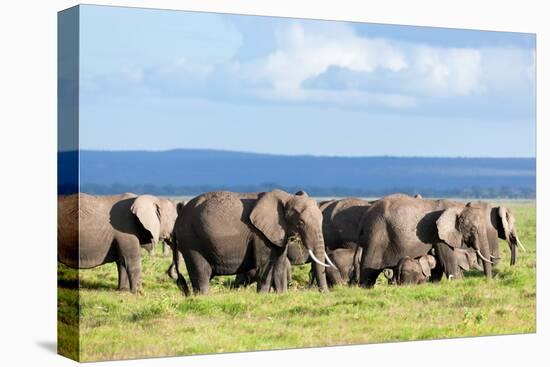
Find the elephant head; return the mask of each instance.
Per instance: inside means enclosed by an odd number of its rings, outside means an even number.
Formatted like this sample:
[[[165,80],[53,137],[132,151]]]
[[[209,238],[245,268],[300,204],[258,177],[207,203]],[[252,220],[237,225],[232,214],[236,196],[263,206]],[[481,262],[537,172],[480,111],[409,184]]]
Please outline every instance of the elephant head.
[[[384,270],[384,276],[389,280],[390,284],[395,284],[399,285],[406,284],[418,284],[426,282],[431,277],[431,271],[436,265],[436,261],[434,257],[430,255],[424,255],[414,259],[407,257],[400,260],[395,270],[388,268]]]
[[[253,226],[257,229],[275,246],[286,247],[288,236],[295,235],[299,236],[303,245],[314,262],[313,266],[320,290],[324,291],[328,289],[326,281],[325,267],[329,267],[323,262],[326,258],[322,228],[322,214],[315,200],[302,191],[292,195],[280,190],[265,193],[260,196],[250,214],[250,220]]]
[[[506,240],[511,250],[511,257],[510,264],[514,265],[516,261],[516,249],[518,246],[523,247],[519,239],[515,225],[515,218],[510,209],[503,207],[496,207],[492,208],[486,204],[480,203],[476,204],[472,203],[468,203],[465,207],[453,207],[445,210],[437,221],[437,228],[439,236],[442,240],[455,249],[462,247],[469,247],[474,249],[478,257],[483,264],[483,268],[486,276],[490,277],[492,274],[492,267],[495,257],[492,253],[497,251],[490,246],[498,246],[496,239],[493,244],[489,240],[489,232],[497,233],[498,238]],[[474,264],[470,262],[470,267]]]
[[[466,247],[473,248],[478,256],[483,262],[484,273],[488,277],[492,277],[492,266],[493,262],[490,260],[491,252],[487,235],[486,222],[483,210],[479,207],[468,204],[464,207],[452,207],[444,210],[436,223],[439,238],[454,249]]]
[[[176,204],[170,200],[149,195],[141,195],[136,198],[131,207],[131,212],[136,216],[143,227],[146,231],[147,240],[145,242],[144,247],[150,251],[153,249],[155,244],[160,240],[167,241],[170,245],[172,241],[172,233],[177,216]]]
[[[471,269],[474,269],[482,271],[483,270],[482,266],[478,263],[478,257],[475,250],[471,248],[462,249],[457,247],[454,251],[457,260],[457,264],[462,270],[467,271]]]

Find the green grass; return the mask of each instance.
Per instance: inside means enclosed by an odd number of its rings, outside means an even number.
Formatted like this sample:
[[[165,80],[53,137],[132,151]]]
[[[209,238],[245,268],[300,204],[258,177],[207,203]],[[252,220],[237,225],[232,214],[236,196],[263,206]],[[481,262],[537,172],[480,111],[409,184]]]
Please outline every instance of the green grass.
[[[535,203],[506,203],[515,213],[520,236],[528,252],[519,252],[517,266],[509,267],[509,249],[503,240],[501,246],[503,259],[495,272],[495,278],[488,281],[478,272],[470,272],[463,281],[443,281],[438,284],[396,287],[389,286],[380,278],[376,287],[370,290],[353,287],[338,287],[326,295],[308,287],[308,266],[294,267],[290,290],[285,294],[256,294],[254,286],[237,290],[228,289],[231,277],[219,277],[212,280],[211,295],[185,298],[165,272],[170,263],[170,257],[143,255],[143,291],[136,295],[116,291],[117,279],[116,265],[112,264],[80,272],[80,306],[78,318],[78,294],[74,287],[77,277],[75,272],[60,265],[59,272],[62,286],[59,290],[59,350],[76,357],[80,346],[80,359],[84,361],[258,350],[456,337],[536,332],[535,310],[536,298],[535,283]],[[73,325],[80,325],[79,333]]]

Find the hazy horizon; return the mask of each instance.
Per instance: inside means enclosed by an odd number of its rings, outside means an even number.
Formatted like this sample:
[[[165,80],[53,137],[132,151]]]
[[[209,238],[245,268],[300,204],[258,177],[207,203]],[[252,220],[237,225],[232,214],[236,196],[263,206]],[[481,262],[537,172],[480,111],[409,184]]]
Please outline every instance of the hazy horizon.
[[[185,151],[205,151],[222,152],[242,154],[249,154],[275,156],[292,157],[311,157],[334,158],[411,158],[456,159],[536,159],[536,156],[518,156],[514,157],[502,156],[431,156],[409,155],[363,155],[359,156],[351,155],[299,154],[277,153],[261,152],[238,150],[211,148],[195,148],[175,147],[177,148],[161,149],[90,149],[82,148],[78,150],[64,150],[58,151],[61,153],[82,151],[99,152],[145,152],[158,153],[184,150]]]

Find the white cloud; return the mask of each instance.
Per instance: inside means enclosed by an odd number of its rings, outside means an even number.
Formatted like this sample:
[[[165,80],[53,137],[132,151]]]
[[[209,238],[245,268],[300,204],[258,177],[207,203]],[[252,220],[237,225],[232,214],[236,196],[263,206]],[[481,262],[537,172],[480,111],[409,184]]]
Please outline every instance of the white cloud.
[[[325,29],[320,29],[315,33],[311,33],[298,23],[294,23],[287,29],[281,30],[278,37],[279,49],[269,55],[266,59],[260,77],[266,78],[271,81],[275,90],[296,90],[301,88],[301,83],[306,79],[320,75],[331,66],[341,66],[355,71],[366,72],[372,72],[378,69],[397,71],[407,67],[403,53],[383,40],[364,39],[356,36],[350,28],[342,24],[334,25]]]
[[[287,102],[313,102],[339,107],[380,107],[392,109],[420,108],[437,109],[449,105],[483,109],[491,100],[494,105],[514,100],[515,95],[527,99],[534,93],[535,54],[533,49],[507,48],[454,48],[359,35],[351,24],[332,22],[311,22],[293,21],[283,22],[275,31],[275,43],[259,48],[255,37],[245,37],[235,25],[222,17],[208,17],[189,15],[189,21],[183,23],[177,18],[165,18],[157,32],[144,31],[136,25],[126,24],[128,29],[142,32],[132,38],[126,33],[110,39],[100,28],[101,37],[85,37],[85,60],[81,82],[83,90],[98,93],[112,90],[114,94],[148,92],[179,97],[253,101],[258,99]],[[262,56],[245,56],[239,51],[251,49],[271,50]],[[135,47],[121,47],[126,39],[140,40]],[[98,57],[107,53],[110,58]]]
[[[413,85],[417,92],[430,94],[463,95],[479,92],[481,87],[479,81],[481,70],[481,60],[482,56],[480,51],[475,49],[437,48],[422,45],[418,46],[411,45],[407,47],[411,64],[410,78],[409,82]]]
[[[345,105],[372,103],[401,108],[414,106],[419,99],[426,98],[473,96],[493,90],[512,89],[532,79],[534,71],[534,62],[530,52],[512,48],[447,48],[407,42],[400,42],[387,39],[362,37],[356,34],[351,26],[340,23],[312,28],[298,22],[294,22],[289,26],[278,30],[277,49],[263,59],[255,61],[255,79],[267,82],[272,88],[271,92],[261,89],[260,96],[283,100],[332,102]],[[349,71],[348,75],[350,79],[345,88],[333,89],[326,85],[321,89],[304,88],[304,81],[322,77],[333,66]],[[355,83],[354,78],[368,78],[366,83]]]

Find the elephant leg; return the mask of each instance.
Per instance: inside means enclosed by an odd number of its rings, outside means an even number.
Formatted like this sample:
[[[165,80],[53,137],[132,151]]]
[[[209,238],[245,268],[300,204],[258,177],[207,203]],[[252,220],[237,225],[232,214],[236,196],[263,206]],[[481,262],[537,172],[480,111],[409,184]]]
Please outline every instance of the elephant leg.
[[[433,269],[432,268],[430,281],[433,282],[440,282],[445,272],[444,261],[441,260],[443,256],[439,255],[441,250],[437,247],[442,245],[441,243],[440,245],[436,245],[432,250],[433,251],[432,255],[434,256],[436,260],[436,264],[434,268]]]
[[[444,243],[438,243],[434,246],[435,250],[435,253],[438,264],[441,264],[442,270],[440,269],[447,277],[448,278],[460,279],[462,278],[462,272],[458,266],[457,259],[454,251],[451,247]]]
[[[374,287],[375,284],[378,277],[382,270],[378,269],[366,268],[362,268],[360,271],[360,285],[363,287],[370,288]]]
[[[288,288],[288,268],[290,267],[290,263],[286,255],[279,257],[276,261],[274,266],[273,275],[273,283],[275,292],[280,293],[286,292]]]
[[[340,285],[344,283],[344,279],[343,279],[339,270],[331,267],[326,269],[326,274],[328,286],[331,287],[338,285]]]
[[[135,294],[141,285],[141,260],[139,256],[135,256],[123,259],[126,265],[129,281],[130,291]]]
[[[431,282],[440,282],[444,274],[444,268],[442,264],[438,261],[435,266],[431,273]]]
[[[273,274],[273,270],[274,264],[272,263],[268,263],[263,269],[259,269],[258,273],[257,286],[257,292],[260,293],[265,293],[269,292],[270,289],[272,284]]]
[[[249,285],[255,282],[257,278],[257,273],[256,269],[252,269],[244,273],[240,273],[236,275],[235,280],[233,284],[233,288],[247,287]]]
[[[123,261],[121,260],[120,260],[116,262],[118,274],[118,289],[121,290],[129,290],[130,286],[127,269]]]
[[[232,287],[236,289],[247,285],[247,274],[245,273],[240,273],[236,275],[235,280]]]
[[[203,256],[203,255],[196,251],[191,250],[184,255],[186,265],[193,288],[194,293],[201,294],[207,294],[209,290],[209,283],[213,273],[211,265],[208,262]]]
[[[360,280],[360,265],[362,253],[362,248],[357,245],[355,253],[354,253],[352,270],[350,274],[349,285],[359,284]]]

